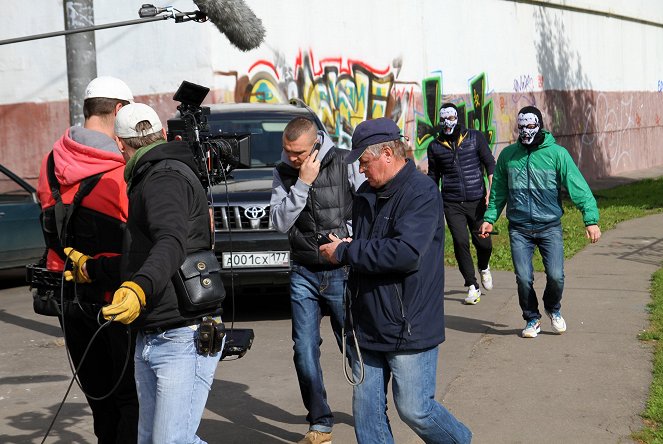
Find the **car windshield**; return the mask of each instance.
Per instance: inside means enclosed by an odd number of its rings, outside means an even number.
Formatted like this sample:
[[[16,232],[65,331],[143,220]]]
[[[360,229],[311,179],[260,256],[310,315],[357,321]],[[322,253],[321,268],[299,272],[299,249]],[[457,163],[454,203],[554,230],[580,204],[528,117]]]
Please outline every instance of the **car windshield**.
[[[273,167],[279,162],[282,150],[282,134],[285,127],[292,117],[288,116],[287,118],[281,119],[259,119],[261,120],[231,119],[215,120],[209,119],[210,133],[212,136],[220,134],[250,134],[251,158],[251,168],[266,167]]]

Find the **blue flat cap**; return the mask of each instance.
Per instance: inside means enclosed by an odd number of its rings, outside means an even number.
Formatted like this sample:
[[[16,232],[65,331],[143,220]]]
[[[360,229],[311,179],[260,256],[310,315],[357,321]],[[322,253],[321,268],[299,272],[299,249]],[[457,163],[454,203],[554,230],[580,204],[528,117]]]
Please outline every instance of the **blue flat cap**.
[[[399,140],[402,136],[399,128],[394,121],[388,118],[383,117],[362,122],[355,128],[352,138],[352,150],[344,158],[345,163],[352,163],[359,159],[367,147],[376,144],[395,140]]]

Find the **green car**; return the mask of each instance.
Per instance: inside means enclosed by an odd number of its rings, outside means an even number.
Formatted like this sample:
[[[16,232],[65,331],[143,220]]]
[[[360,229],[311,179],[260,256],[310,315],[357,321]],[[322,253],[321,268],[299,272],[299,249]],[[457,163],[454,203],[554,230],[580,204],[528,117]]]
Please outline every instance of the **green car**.
[[[42,233],[40,219],[41,209],[37,199],[34,187],[0,164],[0,270],[22,267],[28,264],[38,262],[45,250],[44,238]]]

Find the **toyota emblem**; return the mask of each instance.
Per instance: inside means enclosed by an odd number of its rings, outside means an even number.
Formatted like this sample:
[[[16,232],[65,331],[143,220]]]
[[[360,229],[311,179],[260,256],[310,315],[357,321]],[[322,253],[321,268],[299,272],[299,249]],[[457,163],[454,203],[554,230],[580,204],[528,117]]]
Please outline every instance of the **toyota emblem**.
[[[245,216],[250,220],[259,220],[266,215],[266,212],[264,207],[254,206],[250,206],[252,207],[247,207],[244,212]]]

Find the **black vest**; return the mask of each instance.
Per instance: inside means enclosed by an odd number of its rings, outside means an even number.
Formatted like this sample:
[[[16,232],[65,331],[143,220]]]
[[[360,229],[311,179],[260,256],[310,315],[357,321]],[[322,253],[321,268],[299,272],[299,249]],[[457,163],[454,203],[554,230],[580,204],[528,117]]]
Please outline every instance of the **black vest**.
[[[348,151],[333,147],[322,160],[319,174],[310,189],[306,204],[288,233],[292,260],[303,265],[329,265],[329,262],[320,255],[315,233],[320,233],[326,235],[333,232],[340,238],[349,237],[347,221],[351,219],[353,193],[348,177],[348,165],[342,160]],[[296,183],[300,170],[281,162],[276,168],[286,191],[289,192],[291,187]]]

